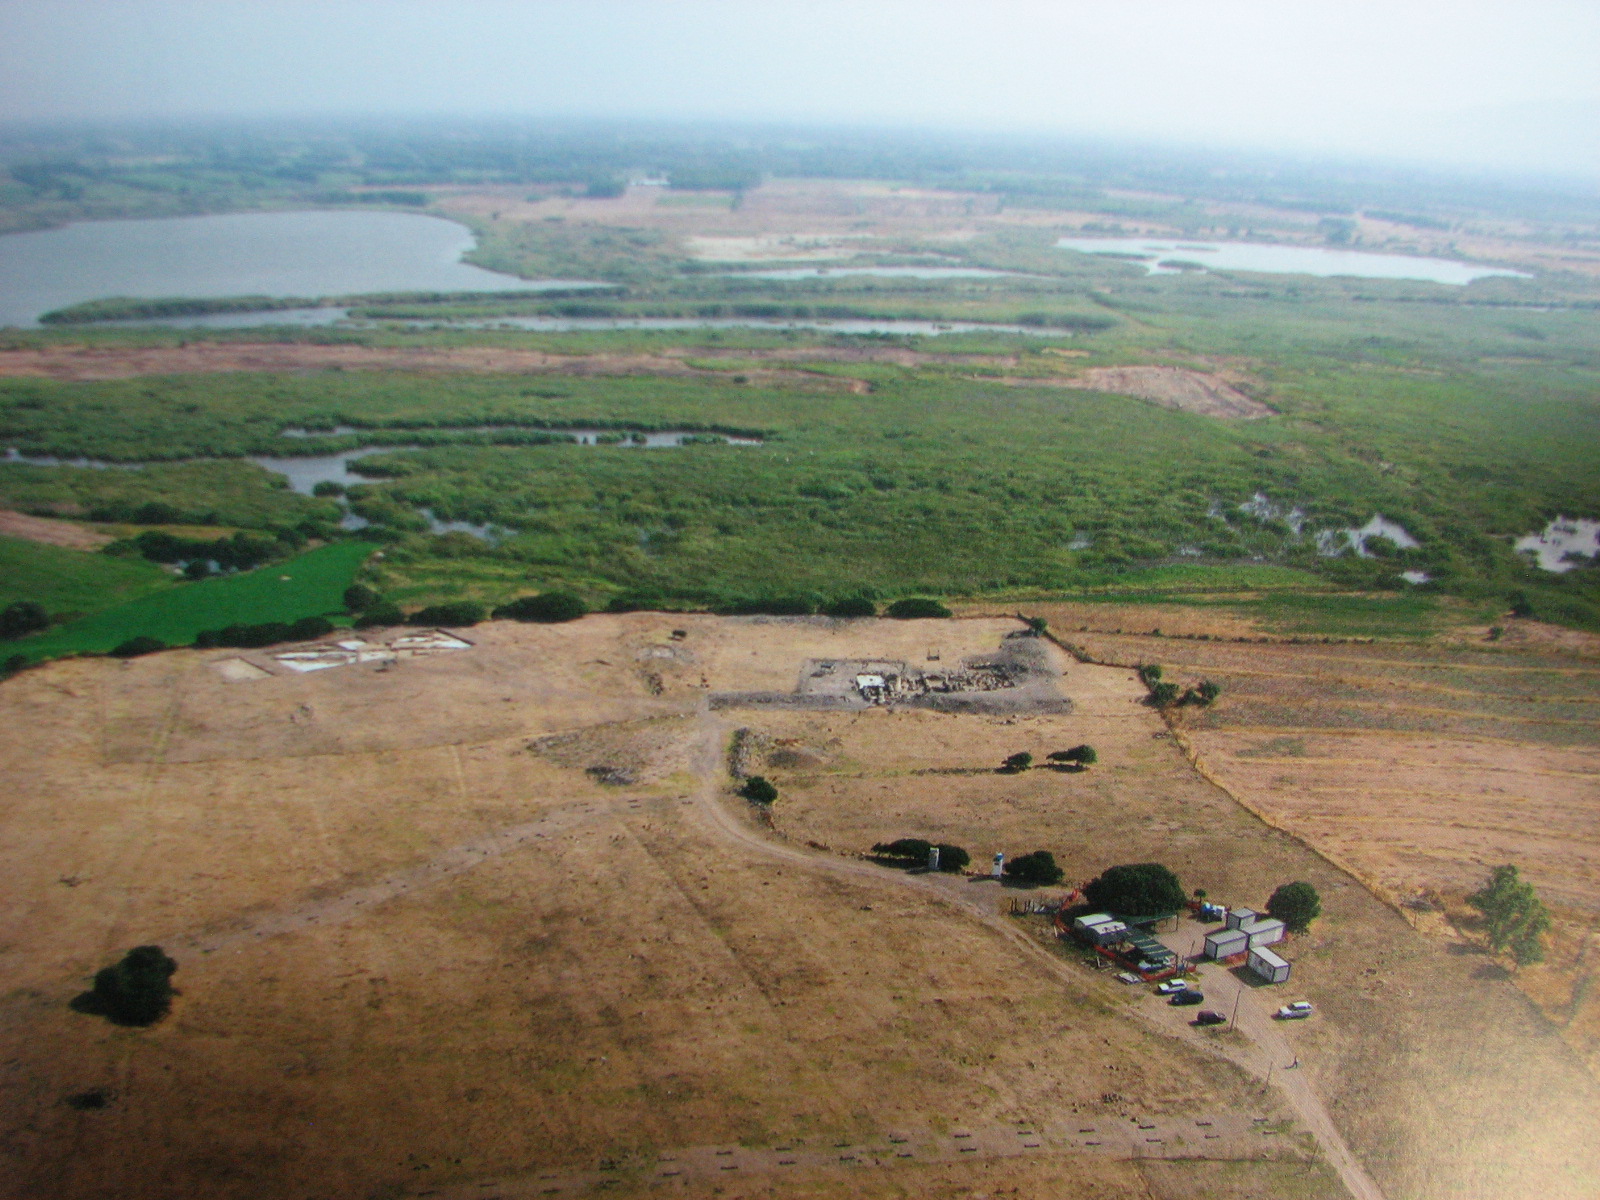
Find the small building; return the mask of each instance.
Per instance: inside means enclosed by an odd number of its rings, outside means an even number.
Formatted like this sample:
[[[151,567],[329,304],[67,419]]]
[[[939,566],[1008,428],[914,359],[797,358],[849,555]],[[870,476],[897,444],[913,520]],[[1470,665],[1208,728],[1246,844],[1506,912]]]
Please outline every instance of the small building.
[[[1080,929],[1080,936],[1097,946],[1107,946],[1114,945],[1127,939],[1129,935],[1128,927],[1121,922],[1107,917],[1105,921]]]
[[[878,703],[887,699],[887,684],[884,676],[873,674],[858,674],[855,678],[855,683],[863,698],[870,703]]]
[[[1249,947],[1252,949],[1277,943],[1283,940],[1286,934],[1286,928],[1284,922],[1278,919],[1269,917],[1260,919],[1240,927],[1238,931],[1246,933],[1249,939]]]
[[[1104,912],[1083,915],[1074,919],[1073,924],[1074,931],[1084,932],[1089,926],[1103,924],[1115,920],[1110,914]]]
[[[1257,919],[1259,915],[1255,910],[1243,907],[1229,909],[1225,919],[1227,928],[1236,929]]]
[[[1259,949],[1251,949],[1248,960],[1248,967],[1267,983],[1280,983],[1289,980],[1291,967],[1289,963],[1271,950],[1263,947]]]
[[[1204,940],[1204,957],[1218,961],[1249,950],[1250,946],[1248,933],[1241,930],[1226,929],[1207,934]]]

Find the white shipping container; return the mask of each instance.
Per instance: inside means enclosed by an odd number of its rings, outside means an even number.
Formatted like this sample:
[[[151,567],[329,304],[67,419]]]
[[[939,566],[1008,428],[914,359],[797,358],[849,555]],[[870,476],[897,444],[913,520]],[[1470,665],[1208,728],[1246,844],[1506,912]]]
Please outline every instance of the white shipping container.
[[[1274,944],[1283,940],[1286,930],[1284,923],[1280,920],[1273,918],[1265,918],[1242,927],[1239,931],[1248,934],[1250,947],[1253,948]]]
[[[1290,975],[1290,964],[1270,949],[1261,948],[1252,950],[1249,956],[1248,965],[1251,970],[1268,983],[1278,983],[1287,981]]]
[[[1225,919],[1228,930],[1236,929],[1257,919],[1258,915],[1255,910],[1243,907],[1229,909]]]
[[[1204,941],[1204,955],[1210,959],[1222,959],[1246,951],[1249,947],[1249,935],[1243,931],[1233,930],[1225,930],[1208,934]]]
[[[1074,929],[1079,932],[1085,932],[1090,926],[1107,924],[1115,919],[1108,913],[1097,913],[1078,917],[1073,921]]]
[[[1084,932],[1092,939],[1096,945],[1110,945],[1122,940],[1126,937],[1128,928],[1123,922],[1113,920],[1105,923],[1093,926]]]

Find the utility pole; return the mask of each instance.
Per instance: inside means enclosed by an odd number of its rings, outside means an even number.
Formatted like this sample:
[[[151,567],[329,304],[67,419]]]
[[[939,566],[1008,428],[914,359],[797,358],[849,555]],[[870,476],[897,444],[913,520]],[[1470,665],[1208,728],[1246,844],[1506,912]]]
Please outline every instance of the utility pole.
[[[1236,1028],[1237,1014],[1243,991],[1243,985],[1240,985],[1238,990],[1230,1019],[1230,1027]]]

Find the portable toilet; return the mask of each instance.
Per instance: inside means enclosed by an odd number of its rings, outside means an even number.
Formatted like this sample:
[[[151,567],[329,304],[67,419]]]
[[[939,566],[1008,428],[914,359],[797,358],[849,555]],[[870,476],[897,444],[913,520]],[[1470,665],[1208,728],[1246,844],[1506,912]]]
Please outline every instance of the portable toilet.
[[[1249,945],[1252,949],[1277,943],[1283,939],[1286,933],[1286,928],[1283,921],[1273,918],[1264,918],[1240,927],[1239,931],[1247,934],[1249,938]]]
[[[993,858],[991,873],[992,878],[997,880],[1002,879],[1005,859],[1004,852],[996,852]]]
[[[1250,950],[1248,961],[1249,968],[1267,983],[1279,983],[1287,981],[1290,975],[1290,964],[1270,949],[1264,948]]]
[[[1209,959],[1224,959],[1246,951],[1249,947],[1249,936],[1245,931],[1228,929],[1217,931],[1207,935],[1204,940],[1204,956]]]
[[[1243,907],[1228,909],[1226,917],[1226,926],[1230,929],[1236,929],[1257,919],[1258,915],[1255,910]]]

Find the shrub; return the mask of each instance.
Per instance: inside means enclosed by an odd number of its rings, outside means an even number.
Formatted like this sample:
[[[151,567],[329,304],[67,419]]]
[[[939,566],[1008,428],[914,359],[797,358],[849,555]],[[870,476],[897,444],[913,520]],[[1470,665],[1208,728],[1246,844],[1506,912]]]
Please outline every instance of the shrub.
[[[76,1010],[107,1016],[113,1023],[125,1025],[150,1025],[167,1012],[173,992],[170,981],[177,968],[176,962],[164,953],[159,946],[147,945],[131,949],[119,963],[102,969],[96,974],[92,990],[76,998],[72,1005]]]
[[[1007,773],[1017,773],[1030,769],[1034,757],[1028,752],[1018,752],[1006,757],[1000,771]]]
[[[1053,752],[1047,756],[1050,761],[1060,763],[1073,763],[1082,766],[1092,765],[1097,762],[1097,753],[1092,745],[1081,744],[1068,750]]]
[[[521,597],[495,608],[492,615],[497,619],[511,619],[528,622],[559,623],[579,619],[589,611],[585,602],[578,596],[563,592],[548,592]]]
[[[728,615],[751,615],[804,616],[813,614],[817,607],[810,598],[796,596],[784,597],[766,597],[731,601],[721,611]]]
[[[1274,891],[1267,904],[1268,915],[1283,921],[1288,930],[1296,933],[1305,932],[1311,921],[1321,914],[1320,899],[1313,885],[1299,881],[1282,885]]]
[[[483,605],[473,601],[455,601],[424,607],[406,618],[407,623],[415,625],[436,625],[469,626],[477,624],[485,618],[486,613]]]
[[[124,641],[111,650],[110,655],[121,658],[132,658],[160,651],[167,648],[164,642],[152,637],[140,635]]]
[[[1052,885],[1061,882],[1065,872],[1057,865],[1050,851],[1037,850],[1012,860],[1004,866],[1004,875],[1007,880],[1028,886]]]
[[[876,605],[869,599],[863,596],[852,596],[838,599],[828,604],[823,610],[824,615],[835,618],[865,618],[878,616]]]
[[[333,631],[335,627],[331,621],[321,616],[309,616],[297,620],[289,626],[290,640],[310,640],[325,636]]]
[[[887,607],[886,615],[892,618],[899,619],[948,618],[953,615],[951,611],[938,601],[926,598],[906,598],[894,602]]]
[[[346,611],[352,613],[364,612],[383,601],[377,592],[367,585],[356,583],[345,589],[342,599]]]
[[[404,614],[393,602],[381,600],[361,613],[354,623],[355,628],[362,629],[380,626],[392,626],[402,624],[405,620]]]
[[[1151,705],[1160,708],[1171,707],[1177,700],[1179,696],[1179,689],[1177,684],[1166,682],[1160,682],[1150,686],[1148,701]]]
[[[1205,679],[1200,682],[1196,690],[1202,703],[1208,705],[1214,702],[1221,694],[1221,687],[1209,679]]]
[[[47,628],[49,624],[49,617],[42,606],[32,601],[17,601],[0,610],[0,639],[9,639],[21,637]]]
[[[762,805],[771,805],[778,797],[778,792],[775,786],[763,776],[750,776],[741,789],[740,794],[749,801]]]
[[[1126,916],[1149,916],[1181,910],[1186,907],[1187,896],[1176,876],[1161,863],[1140,863],[1114,866],[1084,887],[1084,897],[1093,906]]]
[[[909,869],[926,866],[932,849],[937,845],[940,852],[940,872],[960,873],[971,863],[970,855],[966,849],[958,845],[942,843],[935,844],[920,838],[902,838],[892,842],[875,844],[873,848],[873,855],[885,865]]]

